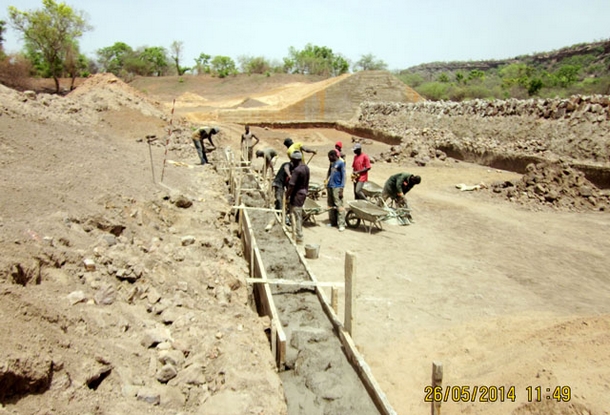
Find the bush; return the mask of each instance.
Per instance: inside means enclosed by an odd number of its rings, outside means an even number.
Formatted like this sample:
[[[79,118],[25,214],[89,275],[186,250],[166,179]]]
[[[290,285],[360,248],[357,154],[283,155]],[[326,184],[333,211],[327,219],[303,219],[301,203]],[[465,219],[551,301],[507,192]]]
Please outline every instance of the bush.
[[[29,60],[21,55],[9,55],[0,61],[0,83],[8,87],[21,91],[31,89],[30,81],[29,78],[33,69]]]
[[[440,82],[429,82],[421,85],[415,89],[418,93],[427,99],[434,101],[447,100],[448,98],[448,93],[450,86],[449,84]]]

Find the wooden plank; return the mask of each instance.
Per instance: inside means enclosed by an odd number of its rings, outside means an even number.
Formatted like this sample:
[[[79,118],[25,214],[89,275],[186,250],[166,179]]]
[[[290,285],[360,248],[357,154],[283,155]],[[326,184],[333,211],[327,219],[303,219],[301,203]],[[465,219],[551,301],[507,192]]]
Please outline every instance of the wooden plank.
[[[438,387],[442,387],[443,373],[443,367],[442,363],[438,362],[432,362],[432,372],[431,385],[434,391]],[[433,399],[431,403],[431,415],[441,415],[441,404],[442,400],[437,401]],[[432,395],[435,396],[435,394]]]
[[[255,284],[253,290],[258,300],[259,310],[262,314],[269,316],[272,326],[272,350],[274,350],[278,370],[283,371],[285,367],[286,357],[286,336],[277,311],[270,288],[268,284]],[[243,234],[248,236],[249,245],[250,249],[243,251],[251,254],[250,263],[251,275],[257,280],[264,281],[268,280],[260,252],[254,235],[252,231],[250,217],[245,209],[242,212],[244,218],[243,225]]]
[[[331,306],[336,315],[337,313],[338,315],[338,287],[336,286],[332,286],[331,289]]]
[[[316,286],[316,293],[323,309],[333,326],[344,348],[344,352],[347,358],[359,377],[381,415],[397,415],[386,396],[374,377],[370,368],[358,351],[350,335],[345,329],[330,305],[322,289]],[[296,244],[291,240],[301,262],[307,273],[313,281],[317,282],[315,275],[309,267],[302,253],[298,251]],[[287,228],[284,228],[285,235],[290,239]]]
[[[252,207],[241,205],[239,206],[231,206],[231,209],[237,209],[255,211],[264,211],[276,213],[281,213],[281,210],[279,210],[268,208]]]
[[[343,283],[339,282],[317,282],[304,280],[300,280],[274,279],[248,278],[246,280],[247,283],[259,283],[283,285],[288,285],[308,287],[318,287],[316,286],[325,287],[336,287],[343,286]]]
[[[353,315],[354,311],[353,306],[353,298],[355,294],[354,287],[356,268],[356,258],[354,254],[348,251],[345,254],[345,283],[344,326],[353,338]]]

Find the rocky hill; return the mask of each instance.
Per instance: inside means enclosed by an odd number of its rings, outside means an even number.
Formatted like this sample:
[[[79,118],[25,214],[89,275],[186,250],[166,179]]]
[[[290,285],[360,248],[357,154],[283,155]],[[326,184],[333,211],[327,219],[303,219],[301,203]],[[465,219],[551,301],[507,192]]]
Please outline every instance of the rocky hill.
[[[473,70],[480,70],[486,72],[506,65],[513,64],[523,63],[551,71],[556,67],[558,63],[565,62],[567,59],[577,57],[593,57],[590,61],[589,66],[602,64],[600,68],[601,72],[607,74],[610,70],[610,39],[597,42],[578,44],[552,51],[520,56],[499,60],[462,61],[426,63],[408,68],[400,72],[400,74],[409,73],[418,73],[427,78],[433,77],[441,73],[469,72]]]

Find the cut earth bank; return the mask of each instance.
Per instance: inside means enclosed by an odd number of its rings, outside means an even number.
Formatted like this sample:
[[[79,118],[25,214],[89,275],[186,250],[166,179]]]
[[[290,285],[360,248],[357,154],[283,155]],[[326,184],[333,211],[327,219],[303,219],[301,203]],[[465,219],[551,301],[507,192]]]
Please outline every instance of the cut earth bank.
[[[517,181],[520,175],[435,157],[420,167],[409,154],[397,163],[375,162],[370,179],[381,184],[392,172],[406,170],[421,174],[424,182],[409,195],[417,223],[407,228],[390,226],[369,236],[362,228],[340,234],[323,226],[308,226],[305,241],[321,244],[321,258],[310,263],[320,280],[341,280],[345,249],[355,252],[358,259],[357,302],[354,338],[398,413],[419,413],[430,410],[423,390],[429,383],[431,361],[440,360],[445,366],[445,385],[516,386],[516,403],[444,403],[443,413],[608,413],[608,343],[607,212],[552,210],[533,200],[522,206],[485,192],[459,192],[454,185]],[[125,102],[120,114],[98,109],[106,122],[95,122],[96,136],[82,119],[87,105],[77,104],[48,115],[16,115],[13,107],[3,110],[4,168],[3,180],[2,243],[7,256],[24,265],[42,249],[41,284],[16,285],[6,273],[5,297],[18,295],[17,306],[4,302],[16,343],[26,344],[20,356],[42,365],[41,385],[53,386],[43,395],[24,394],[5,403],[5,409],[25,413],[40,411],[70,413],[65,402],[69,399],[77,412],[123,413],[145,405],[147,411],[158,410],[135,399],[154,400],[159,394],[163,409],[178,408],[186,414],[202,405],[225,405],[253,398],[248,407],[282,411],[281,393],[272,372],[264,337],[256,342],[256,319],[248,324],[249,309],[242,314],[201,312],[207,317],[188,341],[204,338],[223,343],[225,333],[207,325],[232,318],[233,336],[244,332],[244,344],[257,344],[269,365],[260,368],[261,357],[235,360],[220,346],[223,368],[242,362],[231,376],[200,358],[177,367],[206,367],[203,382],[160,384],[156,377],[159,352],[139,344],[146,329],[156,325],[148,319],[158,315],[149,300],[147,284],[160,291],[156,277],[139,280],[145,291],[129,309],[137,318],[129,325],[110,322],[117,314],[93,301],[68,307],[65,296],[73,291],[75,281],[84,281],[83,292],[93,298],[107,274],[118,293],[129,291],[133,284],[115,279],[117,272],[91,276],[82,270],[82,258],[94,253],[98,238],[105,237],[117,222],[124,227],[118,242],[133,246],[135,259],[114,267],[128,272],[156,250],[137,248],[139,239],[152,242],[158,236],[163,258],[147,260],[142,273],[154,269],[172,296],[205,294],[229,308],[243,303],[243,284],[229,284],[231,302],[227,300],[224,278],[215,276],[218,255],[239,254],[222,198],[226,192],[221,177],[205,167],[190,169],[168,164],[165,172],[167,184],[183,191],[197,209],[178,210],[166,190],[152,187],[146,142],[133,143],[149,134],[162,135],[167,122],[141,121]],[[340,138],[349,149],[351,136],[329,129],[276,131],[253,128],[264,144],[282,150],[281,142],[286,134],[311,144],[323,154]],[[565,384],[573,389],[570,402],[528,403],[527,386],[547,388]],[[176,130],[169,157],[193,164],[196,158],[191,144]],[[174,288],[200,284],[200,276],[189,278],[174,270],[193,261],[192,268],[210,270],[207,284],[184,291]],[[237,147],[242,126],[225,124],[218,143]],[[267,392],[251,391],[252,382],[238,382],[253,360],[259,362],[255,375]],[[321,182],[328,163],[319,155],[311,161],[312,177]],[[373,155],[395,151],[385,144],[365,141],[365,151]],[[95,389],[85,386],[98,373],[109,373]],[[182,237],[197,231],[195,244],[182,247]],[[246,275],[243,261],[226,257],[243,270],[225,275]],[[55,236],[56,246],[41,248],[46,236]],[[172,264],[172,272],[162,272],[150,264]],[[162,147],[153,146],[153,159],[162,160]],[[49,277],[49,270],[62,269],[62,278]],[[102,221],[88,223],[89,217],[102,213]],[[63,115],[80,120],[80,124],[67,124]],[[24,159],[44,163],[35,170]],[[189,284],[171,283],[180,274]],[[178,298],[176,308],[192,311]],[[119,302],[129,304],[130,295],[118,296]],[[124,232],[137,234],[121,242]],[[58,220],[51,213],[67,211]],[[8,343],[2,350],[20,350]],[[95,342],[85,340],[93,333],[97,334]],[[176,209],[178,219],[165,212]],[[143,224],[137,222],[139,205]],[[121,205],[116,194],[126,195]],[[40,334],[56,330],[57,336]],[[51,366],[54,382],[48,381]],[[205,359],[218,359],[214,352]]]

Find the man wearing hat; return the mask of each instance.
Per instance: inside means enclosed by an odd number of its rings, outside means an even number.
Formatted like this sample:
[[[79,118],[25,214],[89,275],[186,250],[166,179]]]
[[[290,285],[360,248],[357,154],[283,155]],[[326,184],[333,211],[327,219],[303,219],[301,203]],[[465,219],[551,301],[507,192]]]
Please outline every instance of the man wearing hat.
[[[327,201],[329,209],[329,218],[331,226],[338,226],[340,232],[345,231],[345,218],[346,214],[343,201],[344,196],[345,178],[345,164],[342,159],[339,158],[335,150],[330,150],[328,156],[330,164],[327,180]]]
[[[289,201],[290,209],[292,215],[295,228],[296,238],[296,243],[300,244],[303,243],[303,233],[302,229],[303,215],[303,208],[309,187],[310,171],[308,166],[302,162],[302,153],[298,151],[294,151],[291,155],[291,162],[293,167],[286,191],[286,197]]]
[[[368,155],[362,152],[362,148],[360,143],[356,143],[353,149],[355,156],[352,165],[353,172],[352,175],[352,179],[354,182],[354,194],[356,199],[367,199],[362,191],[364,183],[368,181],[368,171],[370,170],[371,166],[370,160]]]
[[[335,149],[339,158],[341,158],[345,163],[346,159],[346,155],[342,152],[342,148],[343,146],[341,141],[337,141],[335,144]]]

